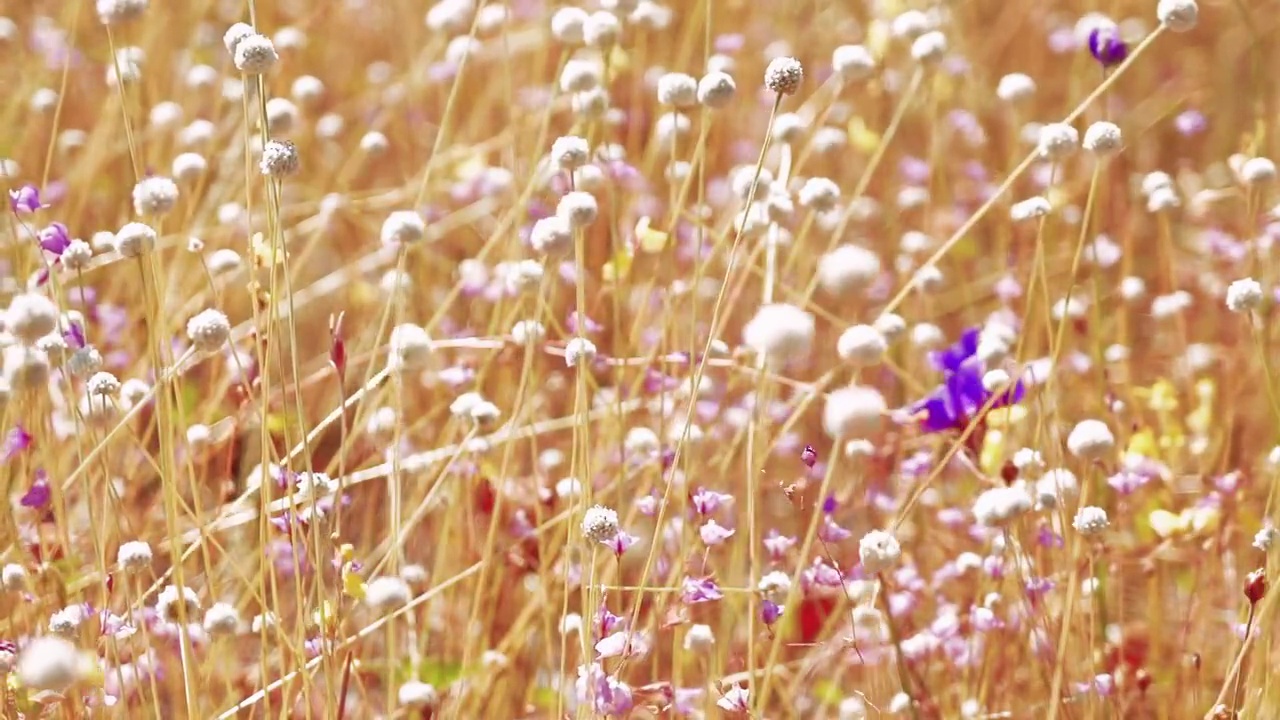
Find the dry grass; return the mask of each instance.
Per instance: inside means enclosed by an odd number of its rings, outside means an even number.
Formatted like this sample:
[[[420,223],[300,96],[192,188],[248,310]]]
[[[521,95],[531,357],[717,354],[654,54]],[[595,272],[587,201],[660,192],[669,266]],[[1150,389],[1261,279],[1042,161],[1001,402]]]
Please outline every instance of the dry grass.
[[[410,0],[156,2],[104,24],[91,2],[0,2],[1,180],[13,198],[3,224],[5,383],[0,642],[5,717],[839,718],[1280,718],[1277,596],[1253,570],[1275,569],[1278,403],[1272,297],[1280,219],[1274,158],[1280,33],[1265,1],[1205,0],[1189,33],[1158,24],[1155,2],[815,2],[687,0],[624,2],[617,46],[602,51],[553,38],[549,2],[445,1],[432,10]],[[981,326],[979,353],[951,376],[974,396],[950,423],[916,405],[945,379],[930,353]],[[736,79],[736,94],[722,107],[660,105],[664,71],[701,77],[712,65]],[[1038,153],[1039,124],[1066,121],[1079,132],[1109,120],[1124,136],[1114,155],[1069,147],[1057,158]],[[274,38],[278,59],[263,75],[241,75],[222,35],[236,21]],[[542,255],[535,222],[584,199],[594,197],[595,216]],[[1092,10],[1117,20],[1128,58],[1105,69],[1087,50]],[[792,96],[765,88],[765,65],[783,55],[803,62],[806,77]],[[297,173],[265,176],[258,166],[265,142],[288,139],[301,159]],[[591,151],[587,170],[555,170],[547,157],[560,136],[580,136]],[[875,67],[844,82],[832,74],[833,50],[863,45]],[[568,59],[594,67],[605,91],[564,92]],[[132,221],[155,230],[154,248],[119,253]],[[177,202],[142,182],[147,176],[177,178]],[[210,308],[230,318],[193,332],[187,321]],[[946,37],[942,57],[917,60],[937,36]],[[67,249],[54,222],[91,246]],[[1012,409],[993,406],[1022,377]]]

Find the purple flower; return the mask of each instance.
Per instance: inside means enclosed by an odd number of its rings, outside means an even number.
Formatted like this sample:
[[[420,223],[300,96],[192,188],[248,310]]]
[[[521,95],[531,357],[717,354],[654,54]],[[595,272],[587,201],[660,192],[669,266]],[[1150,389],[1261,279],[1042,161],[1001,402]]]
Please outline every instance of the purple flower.
[[[710,547],[722,544],[734,534],[734,530],[723,527],[716,523],[714,519],[710,519],[699,528],[699,534],[704,544]]]
[[[1118,28],[1111,26],[1104,26],[1093,29],[1090,33],[1088,39],[1088,45],[1091,55],[1106,69],[1120,64],[1127,58],[1127,47],[1119,35]]]
[[[637,542],[638,538],[624,531],[620,530],[613,538],[606,540],[603,544],[614,552],[615,555],[620,557],[624,553]]]
[[[3,460],[7,462],[23,452],[30,448],[33,438],[21,425],[15,425],[8,433],[5,440],[3,455]]]
[[[48,206],[41,203],[39,190],[35,185],[26,184],[16,190],[10,190],[8,194],[12,211],[16,213],[33,213]]]
[[[767,626],[771,626],[777,622],[781,617],[783,613],[783,607],[780,605],[768,599],[763,599],[760,612],[762,621]]]
[[[840,542],[851,537],[852,532],[834,522],[829,515],[823,518],[823,523],[818,532],[818,537],[824,542],[832,544]]]
[[[723,594],[714,580],[709,577],[696,579],[687,577],[682,582],[682,601],[688,604],[694,604],[719,600],[723,598]]]
[[[775,530],[771,530],[762,541],[772,561],[777,562],[783,560],[788,550],[794,546],[797,542],[796,538],[782,535]]]
[[[977,327],[965,331],[958,343],[944,350],[931,354],[930,362],[945,375],[943,382],[928,395],[910,406],[911,414],[926,413],[921,422],[925,432],[939,432],[951,430],[961,431],[990,404],[990,410],[1018,403],[1025,395],[1025,387],[1021,379],[992,402],[994,394],[986,389],[983,383],[984,363],[976,356],[979,334]]]
[[[67,227],[58,221],[38,231],[38,241],[42,249],[56,256],[60,257],[69,245],[71,240]]]
[[[691,500],[695,510],[701,515],[710,515],[716,512],[721,506],[730,504],[734,499],[732,495],[721,493],[703,488],[699,488],[693,495]]]
[[[749,694],[747,689],[739,685],[735,685],[722,696],[717,702],[717,706],[729,712],[738,713],[745,713],[749,711]]]
[[[691,715],[697,711],[704,692],[703,688],[676,688],[674,691],[674,697],[671,705],[677,714],[686,715]]]
[[[591,705],[596,714],[623,717],[631,710],[633,702],[631,689],[626,684],[605,673],[599,662],[588,666],[579,666],[577,682],[575,686],[578,702]]]
[[[1197,135],[1203,132],[1207,129],[1208,121],[1203,113],[1194,109],[1189,109],[1176,116],[1174,120],[1174,125],[1178,132],[1184,136],[1190,136]]]
[[[24,507],[38,509],[46,507],[50,503],[52,492],[45,471],[37,470],[35,474],[35,478],[30,488],[20,499],[20,504]]]

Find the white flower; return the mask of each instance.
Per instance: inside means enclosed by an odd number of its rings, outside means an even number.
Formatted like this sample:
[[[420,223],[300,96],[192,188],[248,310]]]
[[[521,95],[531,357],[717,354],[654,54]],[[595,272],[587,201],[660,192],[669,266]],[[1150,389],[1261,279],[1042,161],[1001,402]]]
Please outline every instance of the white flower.
[[[1107,456],[1115,448],[1115,438],[1108,426],[1102,421],[1090,419],[1082,421],[1075,426],[1069,435],[1067,441],[1068,450],[1074,455],[1084,460],[1100,460]]]
[[[1032,506],[1032,499],[1025,489],[1017,486],[999,487],[987,490],[980,494],[974,503],[972,511],[979,524],[990,527],[998,527],[1004,525],[1030,510]]]
[[[850,327],[841,334],[837,341],[837,352],[841,359],[858,366],[874,365],[880,362],[887,350],[888,344],[883,335],[874,326],[861,324]]]
[[[1046,159],[1055,161],[1064,159],[1075,152],[1079,144],[1079,132],[1073,127],[1064,123],[1050,123],[1041,127],[1039,133],[1038,152],[1040,156]]]
[[[615,510],[597,504],[585,512],[581,524],[583,535],[590,541],[596,543],[605,542],[615,537],[620,529],[618,516]]]
[[[866,572],[870,574],[878,574],[891,569],[899,561],[901,554],[901,548],[899,543],[893,535],[887,532],[879,530],[873,530],[862,537],[859,543],[859,557]]]
[[[1240,313],[1256,309],[1261,303],[1264,297],[1263,289],[1260,283],[1249,277],[1233,281],[1229,286],[1226,293],[1226,305],[1231,312]]]
[[[1099,534],[1109,526],[1109,520],[1105,510],[1095,506],[1087,506],[1079,509],[1073,521],[1073,526],[1077,531],[1086,536]]]

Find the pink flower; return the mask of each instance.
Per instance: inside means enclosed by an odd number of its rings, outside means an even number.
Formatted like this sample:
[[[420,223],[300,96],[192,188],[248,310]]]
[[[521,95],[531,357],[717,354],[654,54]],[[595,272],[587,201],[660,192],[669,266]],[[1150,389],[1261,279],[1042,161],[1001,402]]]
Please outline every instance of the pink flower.
[[[720,698],[717,702],[717,706],[729,712],[738,713],[747,713],[749,710],[749,694],[747,689],[737,685],[735,685]]]

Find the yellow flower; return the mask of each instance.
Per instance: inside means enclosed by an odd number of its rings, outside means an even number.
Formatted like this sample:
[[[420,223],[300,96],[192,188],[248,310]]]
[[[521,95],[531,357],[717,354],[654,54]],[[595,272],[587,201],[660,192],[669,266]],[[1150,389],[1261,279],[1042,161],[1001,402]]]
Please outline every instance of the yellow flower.
[[[980,457],[979,467],[988,475],[995,475],[999,472],[1002,462],[1006,445],[1004,433],[995,429],[989,429],[984,439]]]

